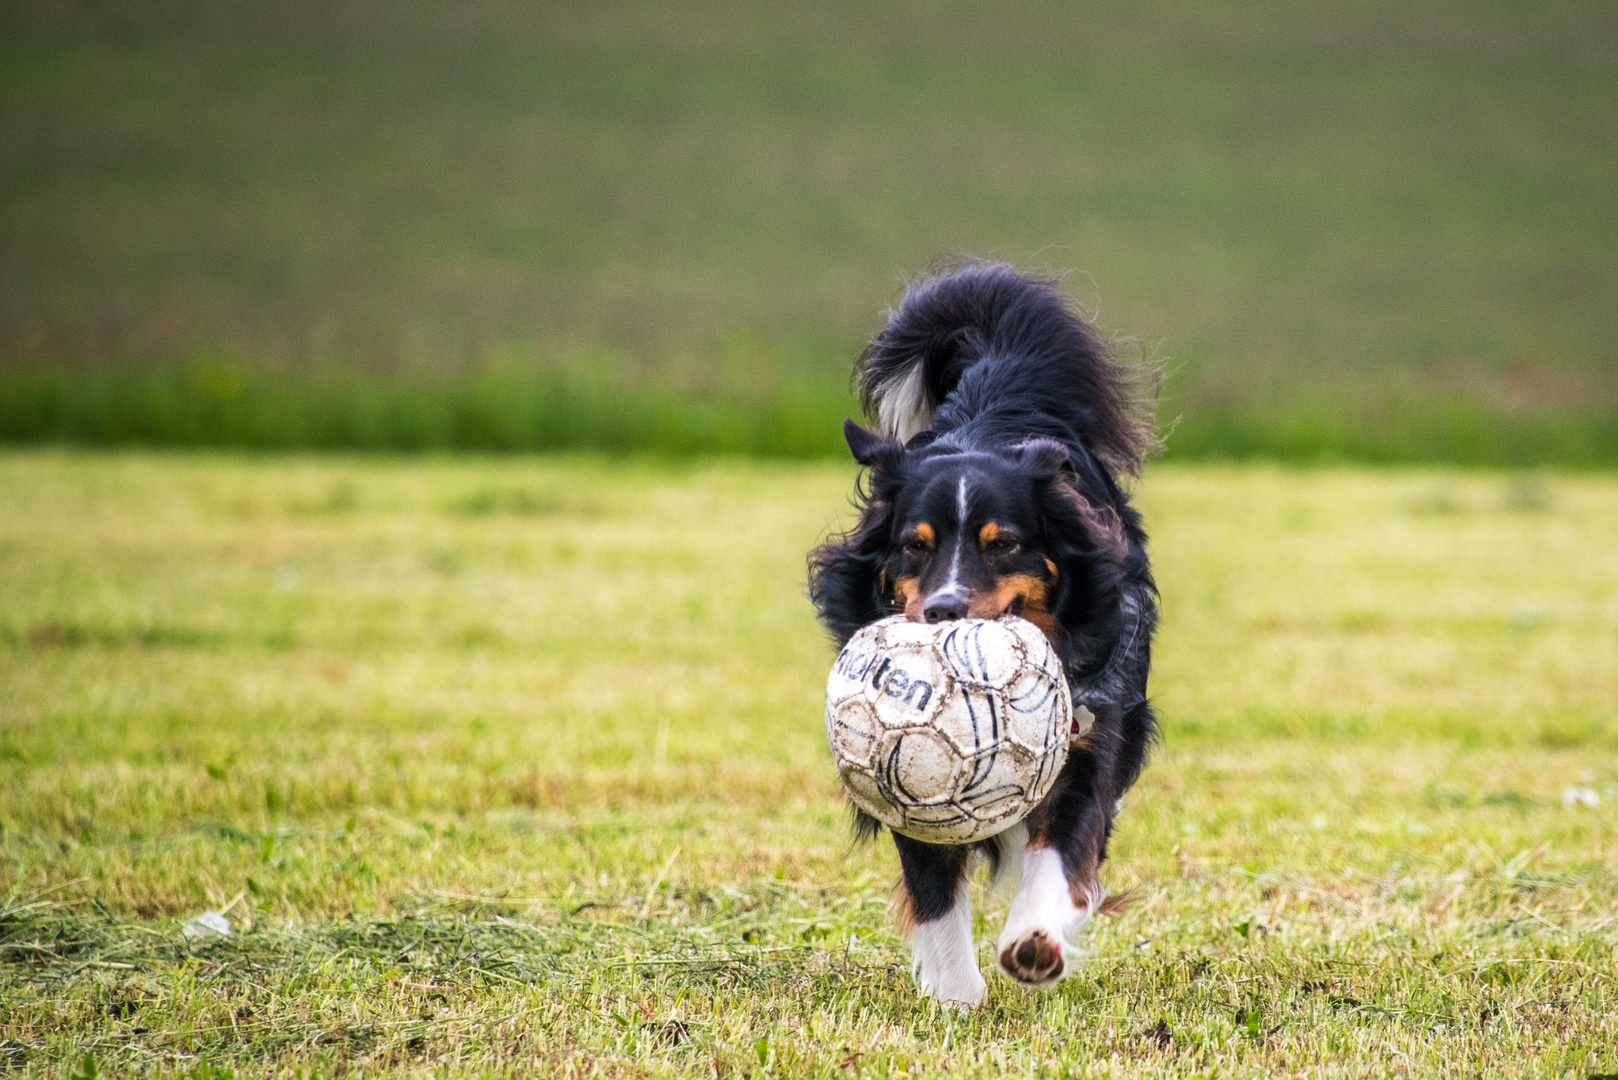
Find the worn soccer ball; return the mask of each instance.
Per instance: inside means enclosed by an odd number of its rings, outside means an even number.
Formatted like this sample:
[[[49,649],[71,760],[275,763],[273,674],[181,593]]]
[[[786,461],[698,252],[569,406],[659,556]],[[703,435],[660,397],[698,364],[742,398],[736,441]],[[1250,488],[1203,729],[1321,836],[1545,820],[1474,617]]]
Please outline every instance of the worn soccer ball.
[[[828,738],[844,785],[855,804],[897,833],[933,844],[963,844],[989,837],[1020,821],[1045,797],[1065,762],[1075,726],[1069,692],[1059,659],[1042,632],[1030,622],[1013,616],[927,625],[896,616],[868,625],[851,638],[834,664],[827,687],[826,716]],[[1081,723],[1089,720],[1088,710],[1080,710]]]

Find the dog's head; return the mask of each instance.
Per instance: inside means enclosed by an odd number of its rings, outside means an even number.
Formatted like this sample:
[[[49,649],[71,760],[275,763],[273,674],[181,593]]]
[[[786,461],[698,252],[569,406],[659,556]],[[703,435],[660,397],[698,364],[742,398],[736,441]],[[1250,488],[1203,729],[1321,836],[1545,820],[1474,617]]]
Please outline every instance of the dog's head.
[[[832,590],[816,587],[822,610],[836,626],[839,618],[861,623],[897,611],[921,623],[1016,614],[1040,626],[1060,648],[1065,638],[1099,615],[1128,550],[1123,524],[1112,507],[1084,497],[1086,484],[1065,446],[1050,439],[1035,439],[990,451],[963,451],[934,447],[915,451],[849,422],[845,430],[853,455],[870,472],[861,521],[842,546],[840,564],[833,548],[819,561],[820,586],[835,586],[847,611],[827,610]]]

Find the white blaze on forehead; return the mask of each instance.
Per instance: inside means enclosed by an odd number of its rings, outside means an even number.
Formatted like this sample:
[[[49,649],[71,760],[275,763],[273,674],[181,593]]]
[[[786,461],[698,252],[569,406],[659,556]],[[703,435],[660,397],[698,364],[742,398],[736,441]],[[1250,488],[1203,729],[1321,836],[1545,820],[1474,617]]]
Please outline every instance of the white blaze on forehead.
[[[957,502],[958,526],[951,557],[950,570],[948,580],[937,592],[962,591],[959,581],[959,574],[962,548],[966,540],[966,533],[968,510],[968,478],[963,474],[959,479],[957,489]]]

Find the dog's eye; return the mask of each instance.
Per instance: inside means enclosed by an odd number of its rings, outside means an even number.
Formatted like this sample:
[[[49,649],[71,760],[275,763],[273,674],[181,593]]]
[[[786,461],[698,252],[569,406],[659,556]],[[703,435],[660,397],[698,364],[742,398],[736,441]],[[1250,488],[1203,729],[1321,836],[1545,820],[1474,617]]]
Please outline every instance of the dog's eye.
[[[985,546],[986,552],[997,554],[1006,554],[1019,546],[1017,541],[1008,537],[1000,536],[989,541]]]
[[[903,548],[904,552],[910,555],[918,558],[924,556],[929,550],[928,545],[924,542],[918,539],[913,539],[904,543]]]

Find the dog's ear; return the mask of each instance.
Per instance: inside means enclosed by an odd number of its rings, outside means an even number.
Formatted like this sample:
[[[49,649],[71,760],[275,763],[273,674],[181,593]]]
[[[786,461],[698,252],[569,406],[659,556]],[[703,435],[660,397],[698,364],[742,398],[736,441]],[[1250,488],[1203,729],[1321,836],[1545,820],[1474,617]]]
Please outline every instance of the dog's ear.
[[[894,439],[885,438],[849,420],[845,425],[845,436],[857,462],[870,468],[855,489],[859,516],[852,529],[814,549],[810,554],[809,592],[812,600],[840,648],[860,628],[892,613],[881,578],[891,541],[895,493],[905,483],[903,446]]]
[[[1020,461],[1037,480],[1062,480],[1072,484],[1076,479],[1076,471],[1070,451],[1058,441],[1047,438],[1031,438],[1017,445],[1016,450]]]
[[[1036,481],[1043,483],[1046,520],[1055,525],[1071,540],[1083,539],[1081,545],[1115,560],[1122,560],[1128,552],[1128,542],[1120,516],[1111,506],[1091,502],[1082,492],[1078,469],[1068,448],[1058,441],[1046,438],[1033,438],[1019,444],[1016,448],[1021,464]]]
[[[848,418],[844,424],[845,437],[854,458],[861,466],[880,467],[893,464],[904,452],[903,444],[897,440],[871,431]]]

